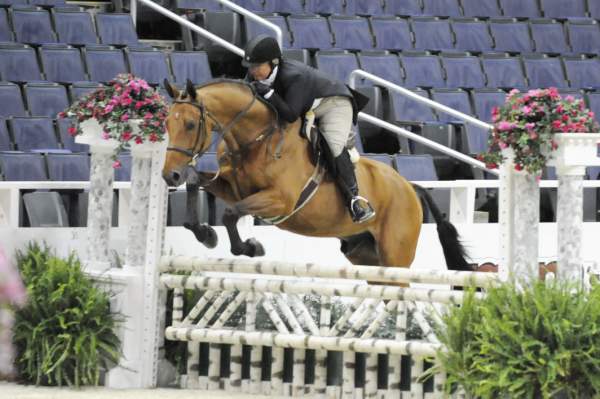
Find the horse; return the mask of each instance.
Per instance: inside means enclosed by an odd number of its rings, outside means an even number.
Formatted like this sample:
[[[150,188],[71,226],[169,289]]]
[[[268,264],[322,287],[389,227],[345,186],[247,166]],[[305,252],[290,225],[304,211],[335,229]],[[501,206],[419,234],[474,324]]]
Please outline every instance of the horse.
[[[230,206],[223,215],[223,222],[230,237],[231,251],[234,255],[259,256],[265,254],[262,245],[253,238],[242,241],[235,225],[239,218],[249,214],[265,219],[279,218],[279,228],[306,236],[340,238],[343,253],[352,264],[409,267],[413,262],[423,219],[422,202],[429,208],[434,218],[448,269],[456,270],[471,270],[456,229],[443,215],[427,191],[421,187],[410,183],[390,166],[362,157],[355,166],[360,195],[368,199],[376,211],[376,217],[362,224],[353,223],[342,196],[331,177],[326,174],[308,200],[298,209],[299,198],[319,167],[312,154],[312,146],[300,132],[302,123],[300,119],[286,125],[280,124],[275,110],[254,91],[251,85],[242,80],[216,79],[196,87],[189,81],[181,91],[167,81],[163,82],[167,92],[174,100],[166,120],[169,143],[162,173],[164,179],[170,187],[188,183],[188,207],[192,220],[185,225],[209,248],[216,246],[216,234],[210,225],[199,224],[192,205],[200,184],[207,191],[222,199]],[[218,148],[219,170],[215,173],[195,172],[195,162],[208,150],[214,134],[220,135]]]

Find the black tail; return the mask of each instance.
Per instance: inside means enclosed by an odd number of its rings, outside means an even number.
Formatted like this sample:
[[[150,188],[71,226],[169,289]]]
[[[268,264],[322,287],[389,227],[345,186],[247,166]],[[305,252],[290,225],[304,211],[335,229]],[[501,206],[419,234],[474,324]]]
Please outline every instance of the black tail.
[[[454,225],[445,219],[440,210],[427,190],[420,186],[413,184],[413,186],[418,195],[423,199],[431,212],[437,225],[438,236],[442,246],[448,270],[473,271],[472,266],[466,261],[466,251],[459,239],[458,233]]]

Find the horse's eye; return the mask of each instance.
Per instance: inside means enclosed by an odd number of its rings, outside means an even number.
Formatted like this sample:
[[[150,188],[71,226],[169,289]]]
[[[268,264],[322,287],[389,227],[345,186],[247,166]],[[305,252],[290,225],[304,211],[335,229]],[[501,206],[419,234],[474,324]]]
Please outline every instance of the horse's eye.
[[[193,122],[187,122],[186,125],[185,124],[187,130],[193,130],[195,127],[195,123]]]

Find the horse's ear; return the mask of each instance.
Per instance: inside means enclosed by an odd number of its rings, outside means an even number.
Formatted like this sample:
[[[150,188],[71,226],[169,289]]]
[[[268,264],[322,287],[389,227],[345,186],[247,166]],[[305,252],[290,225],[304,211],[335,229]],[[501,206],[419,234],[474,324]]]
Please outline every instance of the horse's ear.
[[[175,86],[171,85],[169,81],[165,78],[163,82],[164,87],[167,93],[170,97],[174,99],[178,98],[179,94],[179,92],[177,88]]]
[[[186,84],[186,91],[190,98],[195,101],[196,99],[196,90],[194,86],[194,85],[190,79],[187,79]]]

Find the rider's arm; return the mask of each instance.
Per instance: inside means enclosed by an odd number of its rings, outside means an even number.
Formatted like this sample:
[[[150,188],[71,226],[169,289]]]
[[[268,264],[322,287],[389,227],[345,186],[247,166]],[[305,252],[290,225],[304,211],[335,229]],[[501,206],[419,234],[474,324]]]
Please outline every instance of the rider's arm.
[[[267,99],[276,109],[280,118],[284,120],[289,123],[294,122],[300,116],[300,112],[295,110],[291,108],[289,104],[284,101],[276,92],[273,92]]]

